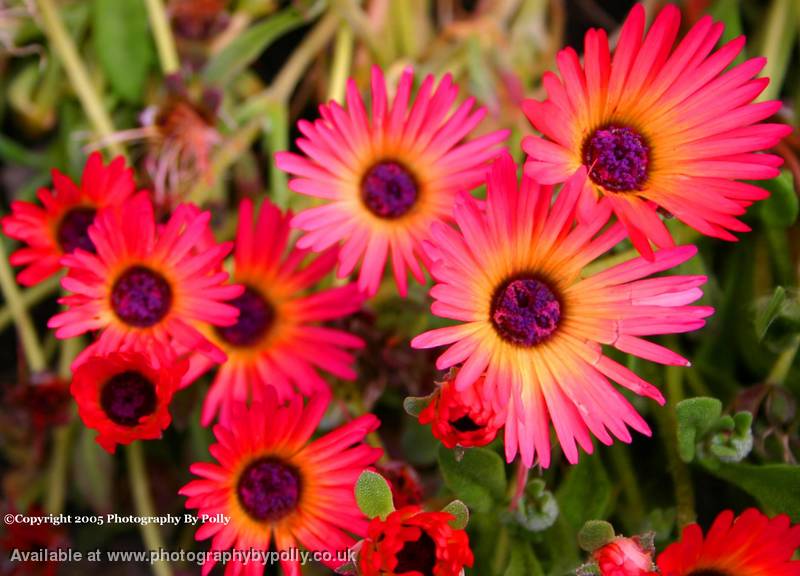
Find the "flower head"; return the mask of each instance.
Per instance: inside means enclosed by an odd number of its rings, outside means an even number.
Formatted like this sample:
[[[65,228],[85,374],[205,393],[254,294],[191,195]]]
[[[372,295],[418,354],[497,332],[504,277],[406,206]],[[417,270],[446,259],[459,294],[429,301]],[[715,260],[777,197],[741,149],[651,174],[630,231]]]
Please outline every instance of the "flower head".
[[[449,523],[454,517],[446,512],[425,512],[415,505],[392,511],[383,521],[378,516],[370,522],[368,533],[361,546],[359,560],[360,573],[364,576],[458,576],[465,566],[472,566],[473,558],[467,534],[463,529],[453,529]]]
[[[229,303],[241,312],[235,324],[206,330],[208,338],[227,353],[228,360],[219,370],[205,401],[202,420],[207,425],[220,410],[223,419],[228,418],[232,403],[252,399],[260,401],[269,387],[275,388],[280,399],[286,399],[299,391],[306,396],[327,391],[327,384],[317,371],[322,370],[344,379],[355,379],[351,349],[364,346],[359,338],[347,332],[322,325],[323,322],[347,316],[360,308],[363,298],[353,283],[321,290],[313,287],[335,267],[337,250],[333,248],[314,258],[307,258],[308,250],[292,247],[289,239],[291,214],[284,214],[268,201],[263,202],[254,224],[253,203],[246,199],[240,206],[236,243],[234,280],[244,286],[244,292]],[[194,357],[192,373],[201,373],[213,365],[208,358]]]
[[[609,214],[598,213],[593,221],[575,223],[576,202],[586,176],[583,170],[570,180],[551,207],[552,190],[525,176],[518,190],[515,164],[508,154],[496,161],[489,176],[485,211],[476,200],[464,194],[455,205],[455,218],[460,231],[443,224],[435,225],[431,234],[432,274],[438,283],[432,289],[432,313],[461,323],[427,332],[411,341],[416,349],[452,345],[437,361],[437,368],[444,369],[463,363],[454,381],[456,391],[464,391],[485,374],[483,398],[505,414],[505,450],[509,461],[520,451],[524,465],[531,467],[536,453],[541,467],[550,465],[550,421],[569,462],[578,461],[576,442],[589,453],[593,451],[592,434],[608,445],[613,441],[610,433],[628,443],[631,438],[627,426],[649,435],[649,426],[608,380],[663,403],[661,392],[628,369],[602,353],[602,344],[662,364],[689,365],[687,359],[641,336],[686,332],[702,327],[713,309],[687,305],[700,298],[704,276],[673,276],[645,278],[688,260],[697,250],[691,246],[660,250],[651,263],[638,257],[582,279],[584,267],[625,238],[624,230],[618,223],[604,230]]]
[[[423,500],[423,488],[418,474],[412,466],[402,461],[392,461],[376,465],[377,472],[386,480],[390,487],[392,495],[392,500],[396,508],[400,508],[410,505],[419,505]]]
[[[104,166],[100,153],[96,152],[89,156],[79,185],[57,170],[52,171],[54,191],[40,189],[37,194],[42,206],[26,201],[14,201],[11,205],[12,213],[0,221],[5,234],[28,245],[13,253],[9,259],[13,266],[28,266],[16,277],[20,283],[27,286],[36,284],[58,272],[62,266],[60,260],[63,255],[71,253],[77,248],[94,253],[96,249],[88,233],[88,228],[93,222],[98,211],[105,207],[118,205],[135,191],[132,169],[126,167],[124,158],[118,157],[109,164]]]
[[[782,124],[760,123],[780,109],[780,101],[752,102],[768,84],[767,78],[754,78],[765,65],[765,58],[753,58],[726,70],[744,47],[744,37],[736,38],[712,53],[724,27],[707,16],[699,20],[673,50],[680,24],[680,11],[670,4],[659,13],[644,40],[645,12],[642,5],[635,5],[623,26],[613,57],[604,30],[591,30],[586,34],[583,67],[574,49],[562,49],[557,58],[561,78],[550,72],[542,78],[549,97],[543,102],[528,100],[523,105],[524,112],[544,137],[528,136],[522,143],[528,157],[526,173],[545,184],[562,183],[583,167],[589,172],[578,216],[589,220],[595,199],[602,196],[623,223],[638,251],[652,261],[651,239],[658,247],[673,247],[673,240],[657,213],[658,206],[705,235],[735,241],[733,233],[750,230],[738,219],[753,202],[768,196],[766,191],[736,179],[768,179],[777,175],[781,159],[774,155],[755,153],[773,146],[792,129]]]
[[[454,375],[440,384],[428,406],[420,413],[418,419],[421,424],[430,424],[433,435],[449,448],[453,448],[457,445],[464,447],[483,446],[493,441],[497,433],[505,424],[505,412],[495,410],[489,395],[484,392],[485,378],[481,377],[466,389],[458,391],[453,383]]]
[[[169,404],[187,368],[187,362],[174,362],[168,366],[162,366],[140,353],[112,353],[106,356],[91,356],[76,369],[72,380],[71,391],[77,403],[79,415],[87,427],[98,431],[97,442],[109,452],[114,453],[117,444],[127,445],[136,440],[160,438],[163,430],[170,424]]]
[[[61,285],[73,293],[59,300],[68,308],[50,319],[48,326],[56,329],[57,338],[67,338],[99,329],[99,338],[76,359],[75,367],[92,354],[105,355],[117,351],[150,351],[163,357],[169,355],[174,341],[189,349],[194,349],[217,362],[225,361],[225,354],[205,338],[192,324],[200,321],[219,326],[228,326],[236,322],[239,310],[223,302],[242,294],[243,287],[224,285],[229,275],[220,269],[221,261],[233,246],[229,243],[214,245],[201,252],[194,249],[197,242],[206,236],[210,214],[184,205],[178,207],[164,226],[156,229],[152,203],[143,192],[125,201],[119,209],[103,211],[87,233],[97,249],[96,254],[79,249],[63,258],[62,263],[69,269]]]
[[[645,549],[637,538],[618,537],[609,543],[599,548],[593,552],[592,556],[597,565],[601,576],[656,576],[658,572],[654,571],[652,550]]]
[[[498,146],[508,136],[506,131],[493,132],[468,142],[461,142],[484,118],[485,109],[472,110],[475,98],[469,98],[450,113],[459,91],[447,74],[435,89],[432,75],[425,78],[410,108],[413,73],[409,68],[402,74],[394,100],[388,104],[386,83],[379,68],[372,70],[372,108],[369,116],[353,80],[347,85],[346,110],[335,102],[319,107],[322,118],[312,123],[301,120],[299,127],[304,136],[296,142],[306,157],[283,151],[275,156],[279,168],[296,176],[288,185],[297,192],[324,199],[326,204],[305,210],[295,217],[293,225],[307,232],[298,242],[299,247],[321,251],[344,239],[343,248],[339,255],[339,277],[349,276],[360,259],[359,287],[372,296],[378,289],[389,253],[399,293],[407,293],[407,270],[420,282],[425,281],[419,259],[423,258],[421,246],[433,221],[450,218],[453,199],[458,192],[471,189],[482,181],[487,163],[499,153]]]
[[[198,510],[198,515],[224,515],[230,517],[230,524],[206,523],[196,533],[197,540],[212,538],[213,550],[237,549],[286,550],[301,545],[311,551],[331,551],[333,559],[325,564],[335,569],[347,559],[344,554],[354,543],[351,533],[361,536],[366,533],[367,521],[356,505],[354,486],[360,473],[380,457],[382,450],[363,444],[365,436],[378,427],[379,421],[372,415],[362,416],[318,439],[309,441],[328,405],[328,395],[314,395],[304,408],[301,396],[294,395],[286,404],[279,404],[274,391],[268,390],[262,402],[256,402],[249,408],[243,403],[235,404],[230,422],[213,427],[217,442],[209,449],[219,463],[198,463],[191,466],[192,473],[201,477],[181,488],[180,493],[188,497],[186,507]],[[282,560],[284,574],[299,576],[299,562]],[[225,568],[225,574],[239,574],[243,566],[231,561]],[[203,565],[204,576],[213,568],[213,561]],[[262,574],[263,568],[247,573]]]
[[[696,523],[685,527],[680,541],[670,545],[658,556],[657,563],[662,576],[795,576],[800,573],[800,561],[791,558],[800,545],[800,525],[792,526],[789,517],[784,514],[770,519],[756,509],[748,509],[735,519],[732,511],[726,511],[719,514],[705,538],[701,529]]]

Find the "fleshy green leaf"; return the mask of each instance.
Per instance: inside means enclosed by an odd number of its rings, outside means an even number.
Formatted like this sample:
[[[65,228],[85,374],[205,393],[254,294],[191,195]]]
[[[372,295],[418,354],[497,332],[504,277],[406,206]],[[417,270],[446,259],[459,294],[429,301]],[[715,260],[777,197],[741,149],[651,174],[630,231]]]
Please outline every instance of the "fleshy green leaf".
[[[212,57],[204,70],[204,79],[208,84],[224,85],[246,68],[277,38],[302,24],[304,19],[295,8],[288,8],[256,24],[241,34],[223,49]]]
[[[453,515],[454,519],[450,521],[450,526],[454,529],[458,530],[466,528],[469,521],[469,510],[463,502],[459,500],[454,500],[442,509],[442,512],[446,512]]]
[[[409,396],[404,399],[403,403],[403,407],[406,413],[415,418],[417,418],[422,411],[430,404],[432,398],[431,396],[419,397]]]
[[[355,487],[355,495],[357,503],[362,512],[369,518],[379,517],[383,519],[394,510],[394,507],[391,489],[388,483],[380,474],[366,470],[359,477]]]
[[[142,0],[94,0],[92,5],[94,46],[97,57],[114,91],[124,100],[131,103],[137,103],[142,101],[145,83],[154,58],[154,52],[145,4]]]
[[[506,485],[506,476],[504,464],[500,456],[491,450],[484,448],[470,448],[465,451],[460,461],[456,459],[454,452],[442,446],[439,450],[439,464],[445,484],[455,495],[476,511],[485,512],[492,508],[494,502],[501,501],[504,497]]]
[[[590,520],[585,523],[578,534],[578,542],[581,548],[587,552],[591,552],[611,542],[615,537],[615,532],[613,527],[610,523],[600,520]]]
[[[696,445],[703,437],[717,422],[722,410],[722,403],[716,398],[699,397],[683,400],[676,405],[676,412],[678,423],[677,436],[680,458],[686,462],[690,462],[695,458]]]
[[[578,464],[570,468],[563,482],[557,491],[556,496],[562,516],[567,520],[574,534],[589,520],[605,518],[610,508],[612,487],[607,473],[599,457],[595,454],[583,457]]]
[[[534,479],[528,483],[517,507],[513,514],[515,521],[530,531],[537,532],[545,530],[554,524],[559,514],[558,502],[552,493],[546,489],[546,483],[540,479]]]

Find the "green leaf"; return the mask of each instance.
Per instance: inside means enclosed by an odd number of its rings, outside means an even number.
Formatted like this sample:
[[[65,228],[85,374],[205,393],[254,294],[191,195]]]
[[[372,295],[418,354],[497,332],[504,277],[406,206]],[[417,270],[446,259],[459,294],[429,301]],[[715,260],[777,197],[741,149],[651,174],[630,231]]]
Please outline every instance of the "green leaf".
[[[151,66],[154,61],[154,52],[145,4],[142,0],[94,0],[92,6],[94,45],[96,55],[113,89],[121,98],[130,103],[138,103],[142,101],[145,83]]]
[[[760,76],[770,78],[770,83],[761,95],[760,100],[770,100],[778,97],[785,78],[797,35],[798,27],[798,19],[797,15],[798,7],[797,0],[772,0],[766,19],[760,26],[759,51],[767,60],[765,67]]]
[[[513,513],[514,520],[528,530],[532,532],[538,532],[548,529],[555,523],[559,513],[558,502],[552,493],[546,489],[546,483],[540,479],[532,479],[527,485],[516,509]]]
[[[757,465],[741,463],[722,463],[709,459],[700,461],[702,465],[714,475],[738,487],[752,495],[768,513],[787,513],[794,523],[800,522],[800,490],[796,490],[800,483],[800,467],[786,464],[775,464]]]
[[[777,286],[765,309],[761,312],[756,320],[756,330],[759,341],[763,340],[770,326],[780,313],[786,298],[786,292],[785,288],[781,286]]]
[[[800,208],[800,203],[794,189],[793,175],[787,170],[782,170],[779,176],[770,180],[759,182],[758,185],[770,191],[770,197],[758,203],[759,216],[768,227],[785,229],[793,225],[797,219]]]
[[[530,544],[524,541],[513,541],[509,557],[509,561],[503,576],[544,576],[544,572]]]
[[[403,400],[403,407],[406,413],[415,418],[418,418],[420,413],[425,410],[430,403],[433,395],[421,397],[408,396]]]
[[[615,532],[613,527],[610,523],[600,520],[590,520],[585,523],[578,534],[578,542],[581,548],[587,552],[591,552],[611,542],[615,537]]]
[[[703,437],[717,422],[721,414],[722,408],[721,402],[717,398],[698,397],[684,400],[678,403],[676,407],[676,412],[678,423],[677,436],[679,453],[682,460],[689,463],[694,459],[697,444]]]
[[[454,519],[450,521],[450,526],[455,530],[465,529],[469,521],[469,510],[463,502],[459,500],[454,500],[442,509],[442,512],[446,512],[453,515]]]
[[[571,527],[573,535],[580,530],[586,521],[605,518],[610,508],[612,488],[608,475],[599,457],[595,454],[583,458],[575,465],[570,468],[563,482],[557,491],[556,496],[562,516]]]
[[[74,483],[80,496],[87,502],[92,510],[97,513],[103,513],[112,510],[113,470],[113,457],[98,445],[95,440],[96,432],[81,426],[73,458],[72,474]]]
[[[394,507],[391,489],[388,483],[380,474],[367,470],[362,472],[357,481],[355,488],[355,495],[357,503],[362,512],[369,518],[379,517],[383,519],[394,510]]]
[[[459,498],[471,508],[481,512],[488,511],[495,502],[503,500],[506,487],[506,475],[504,463],[500,456],[491,450],[484,448],[470,448],[465,451],[460,461],[457,460],[454,452],[442,446],[439,450],[438,460],[444,481],[448,488]]]
[[[211,58],[206,67],[203,76],[206,83],[220,85],[224,85],[255,61],[270,44],[282,35],[302,24],[305,20],[295,8],[288,8],[251,27],[237,37],[229,44]]]

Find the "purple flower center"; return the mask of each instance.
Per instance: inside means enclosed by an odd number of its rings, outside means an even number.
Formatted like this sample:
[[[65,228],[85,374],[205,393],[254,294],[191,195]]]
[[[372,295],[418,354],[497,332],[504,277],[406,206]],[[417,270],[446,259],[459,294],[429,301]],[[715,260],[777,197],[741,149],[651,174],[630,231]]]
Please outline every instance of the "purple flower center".
[[[556,330],[561,317],[561,304],[554,292],[543,282],[534,278],[516,278],[502,286],[497,292],[494,298],[491,311],[491,320],[497,332],[503,339],[520,346],[533,346],[548,339]]]
[[[241,475],[236,489],[240,503],[250,517],[258,521],[277,521],[293,511],[297,506],[300,497],[301,483],[297,469],[275,458],[266,457],[257,460],[248,465]]]
[[[483,427],[478,424],[468,415],[464,415],[457,419],[449,422],[452,427],[458,431],[463,433],[477,431]]]
[[[154,384],[141,373],[134,371],[127,371],[115,375],[108,380],[102,388],[100,396],[100,405],[110,420],[117,424],[128,427],[133,427],[137,425],[142,417],[152,414],[156,410],[157,398]]]
[[[616,126],[609,126],[596,130],[585,142],[583,148],[583,161],[593,182],[610,191],[620,192],[640,190],[647,179],[649,160],[649,148],[642,135],[628,127]]]
[[[246,286],[245,291],[239,296],[228,303],[238,308],[240,313],[237,321],[233,326],[220,327],[216,329],[221,338],[231,345],[241,347],[251,346],[260,340],[272,325],[275,319],[275,311],[271,304],[256,290]]]
[[[416,202],[418,194],[418,188],[417,181],[409,170],[397,162],[387,161],[375,164],[366,174],[362,183],[362,199],[369,210],[378,217],[389,219],[399,218],[409,212]]]
[[[160,321],[169,311],[172,303],[172,291],[166,279],[158,273],[146,267],[137,265],[129,268],[116,281],[111,292],[111,301],[114,311],[122,321],[132,326],[143,328],[152,326]]]
[[[689,572],[688,576],[729,576],[729,574],[720,570],[712,569],[701,569],[695,570]]]
[[[88,234],[88,228],[94,221],[96,213],[95,209],[87,207],[76,207],[67,212],[61,220],[57,232],[57,240],[59,245],[64,253],[71,253],[77,248],[93,253],[95,253],[96,249]]]
[[[407,541],[396,555],[397,563],[393,573],[401,574],[413,571],[418,571],[424,576],[433,576],[433,571],[436,564],[436,545],[433,539],[424,530],[416,541]]]

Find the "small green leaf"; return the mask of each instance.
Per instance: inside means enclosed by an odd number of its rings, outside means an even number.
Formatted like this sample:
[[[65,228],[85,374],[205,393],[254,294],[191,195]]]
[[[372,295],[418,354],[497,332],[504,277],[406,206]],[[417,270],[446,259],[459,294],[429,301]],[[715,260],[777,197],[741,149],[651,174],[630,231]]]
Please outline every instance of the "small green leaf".
[[[590,553],[612,541],[615,537],[615,532],[613,527],[610,523],[600,520],[590,520],[585,523],[578,534],[578,543],[583,550]]]
[[[504,498],[506,485],[506,476],[504,463],[500,456],[491,450],[484,448],[470,448],[465,451],[460,461],[456,459],[454,452],[442,446],[439,450],[439,464],[445,484],[455,495],[476,511],[485,512],[492,508],[494,503]]]
[[[786,289],[782,286],[777,286],[772,296],[764,309],[757,317],[755,325],[759,341],[763,340],[770,326],[779,315],[786,299]]]
[[[355,495],[357,503],[362,512],[369,518],[379,517],[383,519],[394,510],[394,507],[391,489],[388,483],[380,474],[366,470],[359,477],[355,487]]]
[[[579,463],[570,468],[564,480],[558,489],[556,495],[561,515],[569,523],[573,535],[583,526],[586,521],[605,518],[609,511],[612,494],[612,486],[607,473],[600,458],[596,454],[581,459]]]
[[[469,521],[469,510],[463,502],[459,500],[454,500],[442,509],[442,512],[446,512],[453,515],[454,519],[450,521],[450,526],[454,529],[458,530],[465,529]]]
[[[676,407],[676,412],[678,423],[677,436],[680,458],[686,462],[690,462],[695,458],[696,445],[703,437],[717,422],[721,414],[722,408],[721,402],[717,398],[698,397],[684,400],[678,403]]]
[[[530,543],[523,541],[514,541],[511,548],[509,561],[503,576],[544,576],[544,572],[536,556]]]
[[[213,56],[206,66],[204,73],[204,79],[206,83],[220,85],[224,85],[255,61],[266,48],[280,36],[302,24],[304,19],[296,9],[288,8],[256,24],[237,37],[218,53]]]
[[[757,465],[741,463],[721,463],[708,458],[700,462],[712,474],[738,487],[752,495],[767,512],[774,513],[783,512],[788,514],[794,523],[800,522],[800,490],[795,489],[800,485],[800,467],[786,464],[775,464]]]
[[[154,61],[154,52],[145,4],[142,0],[94,0],[92,5],[94,44],[96,55],[113,89],[121,98],[130,103],[142,102],[145,83],[151,66]]]
[[[403,402],[403,407],[406,413],[415,418],[418,418],[421,412],[425,410],[432,400],[432,395],[422,397],[418,397],[410,396],[405,398]]]
[[[797,219],[800,208],[800,202],[795,192],[793,178],[791,172],[783,169],[778,177],[758,183],[761,187],[765,188],[771,192],[770,196],[758,204],[759,214],[762,220],[768,227],[784,229],[793,225]]]

